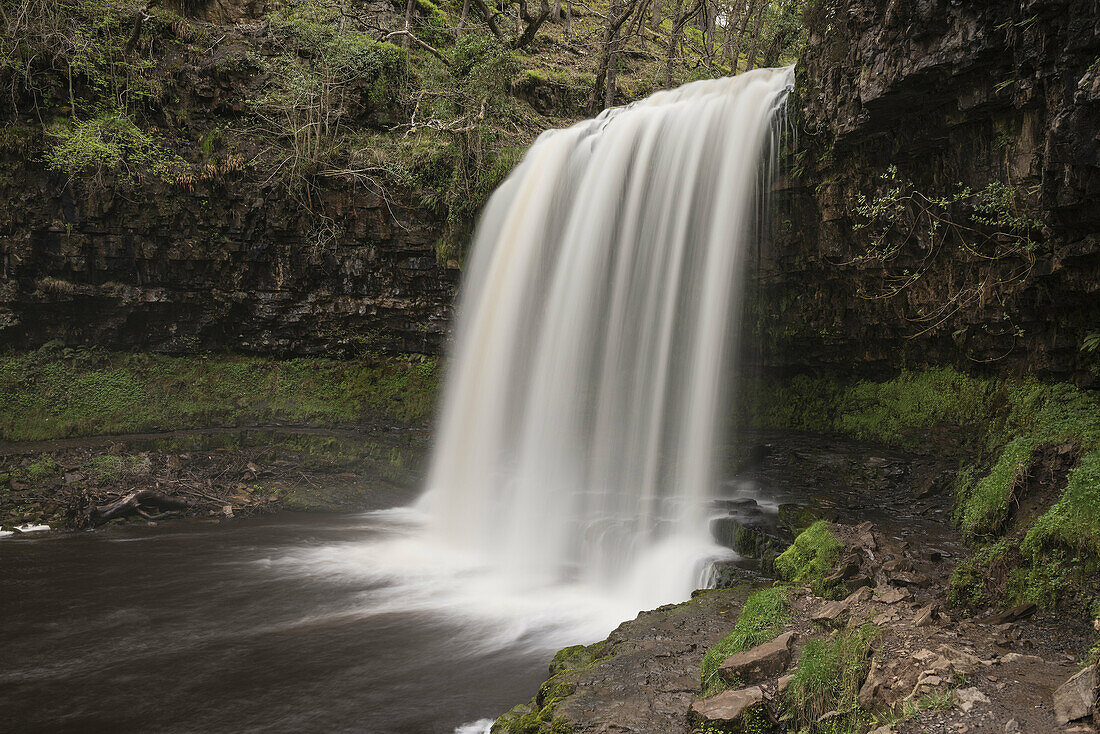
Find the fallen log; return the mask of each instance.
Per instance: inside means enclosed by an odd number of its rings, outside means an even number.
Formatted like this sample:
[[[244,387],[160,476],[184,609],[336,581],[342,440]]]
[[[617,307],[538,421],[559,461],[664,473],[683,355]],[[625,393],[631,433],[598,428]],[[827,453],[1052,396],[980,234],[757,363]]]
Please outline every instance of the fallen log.
[[[189,509],[194,505],[191,501],[178,497],[174,497],[150,490],[139,490],[131,493],[114,502],[105,505],[93,507],[90,514],[91,518],[94,522],[105,522],[115,518],[135,513],[148,518],[148,512],[141,507],[143,505],[164,511]]]

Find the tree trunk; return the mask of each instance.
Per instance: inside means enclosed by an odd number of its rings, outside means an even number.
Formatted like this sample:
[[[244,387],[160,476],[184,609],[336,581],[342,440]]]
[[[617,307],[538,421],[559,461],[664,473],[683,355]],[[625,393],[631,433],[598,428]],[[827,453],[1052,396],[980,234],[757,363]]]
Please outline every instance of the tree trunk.
[[[629,0],[629,2],[619,6],[613,2],[609,8],[603,38],[597,62],[596,80],[590,93],[588,103],[590,113],[594,115],[606,107],[608,99],[614,96],[614,71],[610,74],[612,85],[608,84],[611,66],[617,51],[621,26],[632,16],[639,0]]]
[[[756,58],[762,31],[762,25],[763,16],[767,3],[761,1],[754,23],[752,42],[749,54],[746,61],[746,71],[756,68]]]
[[[678,23],[683,4],[683,0],[675,0],[675,6],[672,16],[673,26],[670,31],[666,52],[665,79],[665,88],[672,88],[672,69],[676,45],[677,44],[680,27]]]
[[[456,38],[461,38],[468,15],[470,3],[470,0],[464,0],[459,21],[456,28]]]
[[[504,42],[504,35],[496,21],[494,12],[485,2],[485,0],[473,0],[474,5],[482,15],[486,23],[495,36],[500,40]]]
[[[180,510],[189,509],[193,503],[182,498],[169,496],[150,490],[140,490],[129,494],[113,503],[92,508],[90,512],[91,519],[95,522],[105,522],[117,517],[121,517],[134,513],[149,517],[148,513],[142,510],[141,505],[151,506],[161,510]]]
[[[613,49],[609,54],[606,76],[605,91],[603,103],[603,110],[613,106],[616,89],[617,70],[618,60],[618,49]]]
[[[409,41],[409,34],[411,34],[411,22],[413,13],[415,6],[415,0],[408,0],[404,20],[404,27],[405,34],[402,38],[402,48],[406,50],[408,49]]]
[[[552,12],[547,0],[541,0],[539,12],[538,16],[533,16],[528,12],[525,0],[521,0],[517,11],[527,23],[521,34],[513,41],[512,47],[517,50],[525,48],[534,38],[542,24],[550,17]]]
[[[740,58],[742,50],[744,38],[749,23],[757,7],[763,0],[751,0],[750,4],[746,7],[736,37],[733,48],[733,56],[732,73],[737,74],[740,64]]]

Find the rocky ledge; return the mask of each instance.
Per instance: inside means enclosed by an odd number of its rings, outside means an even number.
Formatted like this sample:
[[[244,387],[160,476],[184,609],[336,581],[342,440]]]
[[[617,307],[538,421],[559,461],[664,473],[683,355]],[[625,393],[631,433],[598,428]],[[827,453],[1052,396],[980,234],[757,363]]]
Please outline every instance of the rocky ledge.
[[[780,584],[778,590],[758,584],[754,589],[784,598],[784,622],[773,639],[725,657],[711,679],[700,673],[705,653],[751,613],[744,604],[753,587],[697,592],[693,600],[644,613],[617,628],[603,643],[562,649],[550,664],[549,677],[529,704],[517,706],[495,722],[493,734],[599,732],[743,734],[793,731],[910,734],[921,732],[1093,732],[1098,714],[1096,665],[1084,667],[1078,654],[1085,632],[1027,606],[977,618],[946,605],[947,566],[939,562],[938,550],[902,545],[867,522],[858,526],[829,525],[829,531],[843,546],[827,574],[807,584]],[[750,620],[748,626],[759,630],[764,622]]]
[[[493,734],[520,732],[633,732],[653,734],[683,731],[686,711],[701,692],[699,669],[704,653],[727,633],[750,591],[749,587],[698,592],[690,601],[641,613],[636,619],[622,624],[605,640],[594,645],[568,647],[558,652],[549,666],[549,676],[530,703],[517,706],[502,716],[492,728]]]
[[[551,663],[547,680],[529,703],[515,707],[494,724],[494,734],[634,732],[638,734],[799,731],[859,734],[1092,732],[1097,724],[1096,668],[1090,666],[1100,622],[1078,611],[1049,612],[1032,606],[974,611],[954,606],[949,598],[950,577],[966,549],[949,518],[951,497],[944,490],[953,468],[942,462],[850,441],[795,434],[751,434],[745,438],[760,449],[740,452],[752,456],[728,481],[730,516],[711,529],[748,553],[765,547],[761,560],[730,567],[718,580],[736,587],[700,592],[690,601],[644,613],[595,645],[562,649]],[[782,603],[771,618],[758,615],[760,594]],[[773,502],[749,500],[767,494]]]

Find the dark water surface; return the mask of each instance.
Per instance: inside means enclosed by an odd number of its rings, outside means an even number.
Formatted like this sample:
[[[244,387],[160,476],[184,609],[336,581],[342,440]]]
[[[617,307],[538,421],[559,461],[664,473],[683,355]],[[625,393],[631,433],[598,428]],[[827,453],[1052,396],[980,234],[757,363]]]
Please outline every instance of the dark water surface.
[[[499,713],[531,696],[545,675],[549,652],[513,646],[481,646],[463,637],[477,633],[431,611],[357,614],[381,590],[377,580],[281,573],[274,561],[287,551],[350,542],[371,531],[355,516],[283,515],[272,518],[227,523],[113,529],[77,534],[55,533],[0,540],[0,732],[366,732],[370,734],[452,732],[456,726]]]

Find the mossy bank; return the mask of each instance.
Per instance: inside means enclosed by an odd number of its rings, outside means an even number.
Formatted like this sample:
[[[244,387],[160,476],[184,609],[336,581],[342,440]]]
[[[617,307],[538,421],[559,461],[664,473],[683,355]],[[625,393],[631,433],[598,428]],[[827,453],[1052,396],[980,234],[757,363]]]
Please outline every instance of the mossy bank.
[[[1051,606],[1072,596],[1096,571],[1100,553],[1100,399],[1095,392],[1033,378],[968,376],[947,367],[902,372],[892,379],[847,381],[807,376],[756,382],[746,388],[749,422],[757,427],[844,435],[926,453],[949,455],[959,463],[954,485],[954,519],[972,548],[973,557],[959,566],[953,580],[953,597],[958,604],[976,605],[995,601],[1031,602]]]

